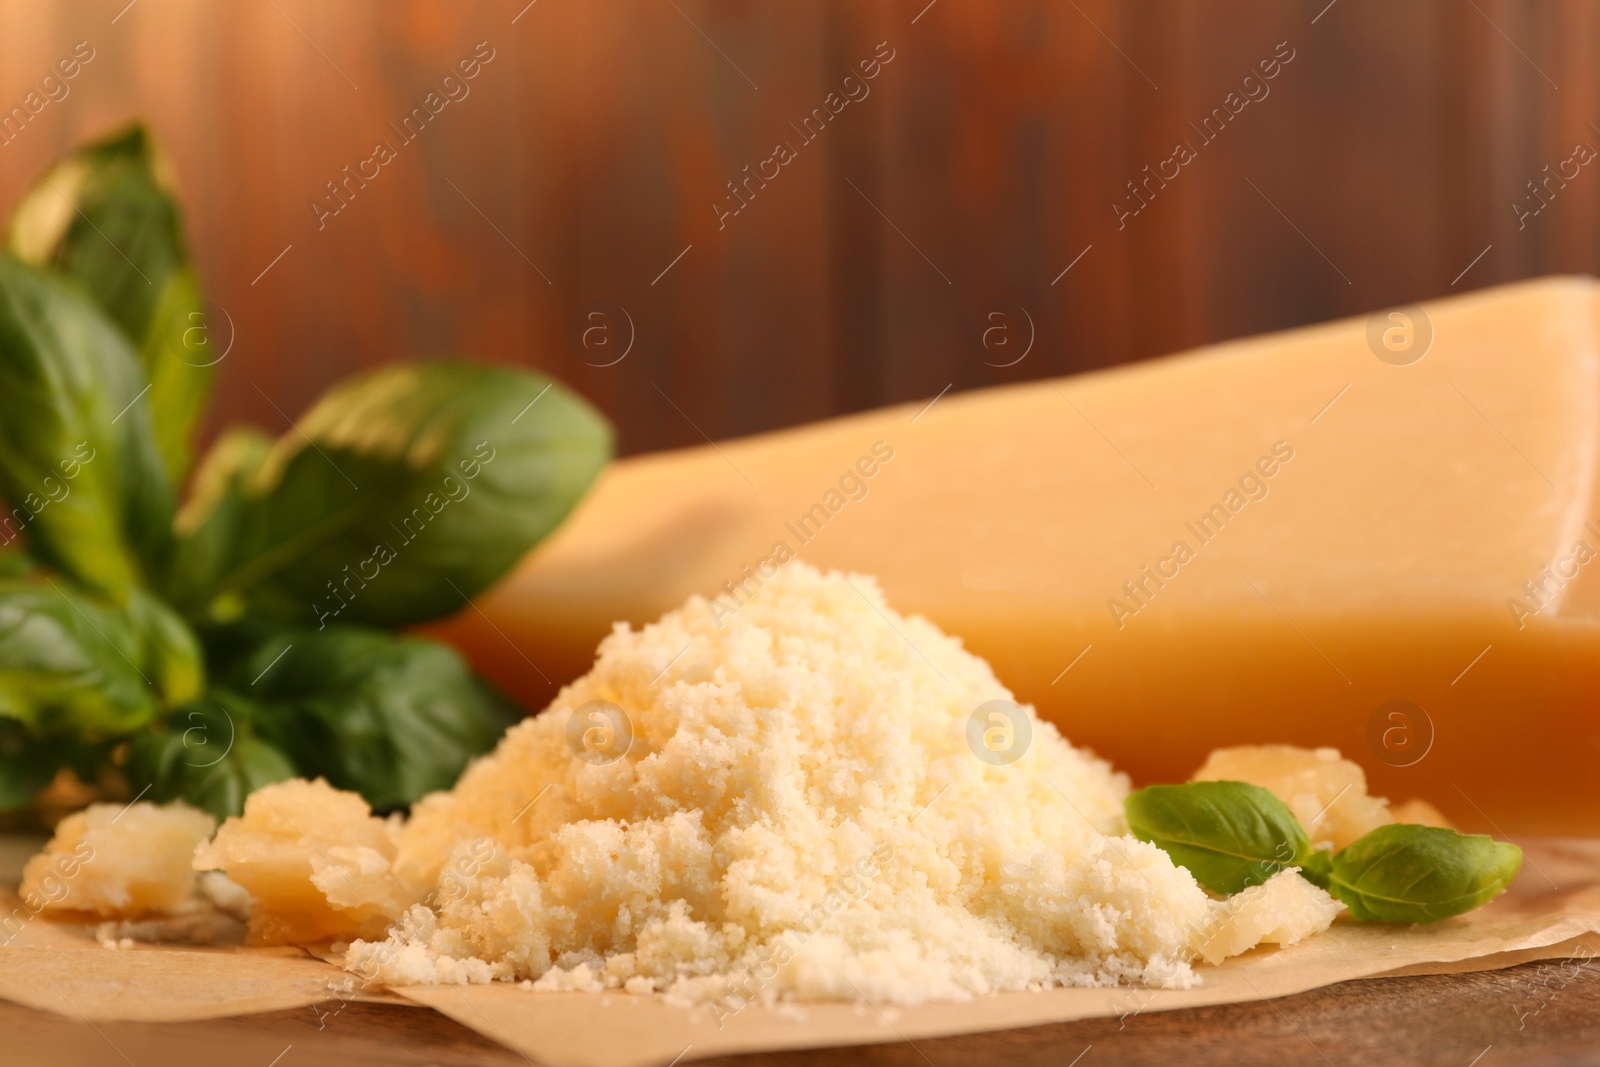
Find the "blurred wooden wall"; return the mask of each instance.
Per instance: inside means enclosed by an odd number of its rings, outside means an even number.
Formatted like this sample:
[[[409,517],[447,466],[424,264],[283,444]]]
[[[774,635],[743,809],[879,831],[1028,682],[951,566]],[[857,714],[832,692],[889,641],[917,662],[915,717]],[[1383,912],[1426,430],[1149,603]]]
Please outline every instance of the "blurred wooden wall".
[[[0,107],[11,109],[81,40],[96,58],[0,149],[0,206],[66,147],[137,115],[149,121],[173,157],[208,292],[231,316],[236,340],[220,371],[218,417],[280,428],[332,380],[370,364],[451,350],[536,366],[569,381],[611,414],[627,452],[688,444],[966,388],[1097,368],[1216,341],[1555,271],[1600,272],[1600,167],[1585,167],[1521,223],[1512,205],[1581,141],[1600,148],[1600,6],[1578,1],[1353,0],[1284,2],[890,0],[801,4],[706,0],[435,2],[124,0],[79,3],[0,0]],[[481,41],[495,56],[409,145],[392,130]],[[894,56],[811,144],[793,129],[875,51]],[[397,156],[320,227],[312,204],[384,140]],[[720,229],[715,205],[781,141],[797,155]],[[1132,219],[1112,207],[1181,141],[1197,153]],[[1209,144],[1196,131],[1269,58],[1294,55]]]

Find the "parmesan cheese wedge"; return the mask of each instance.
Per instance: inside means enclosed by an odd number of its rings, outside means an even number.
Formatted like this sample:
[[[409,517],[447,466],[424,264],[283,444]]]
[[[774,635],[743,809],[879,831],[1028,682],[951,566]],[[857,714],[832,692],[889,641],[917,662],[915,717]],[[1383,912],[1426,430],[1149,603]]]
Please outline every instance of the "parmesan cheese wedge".
[[[1146,781],[1183,781],[1214,746],[1275,742],[1336,748],[1363,764],[1375,795],[1431,797],[1462,828],[1506,833],[1600,833],[1600,781],[1590,772],[1600,750],[1600,525],[1594,497],[1600,430],[1600,342],[1593,280],[1555,277],[1436,302],[1397,318],[1355,318],[1080,377],[968,392],[711,446],[626,460],[612,467],[569,522],[478,604],[439,630],[532,709],[590,666],[594,646],[615,621],[643,624],[695,593],[717,596],[720,614],[735,612],[790,559],[877,575],[889,601],[959,637],[1061,732]],[[1421,358],[1397,360],[1383,339],[1403,321]]]

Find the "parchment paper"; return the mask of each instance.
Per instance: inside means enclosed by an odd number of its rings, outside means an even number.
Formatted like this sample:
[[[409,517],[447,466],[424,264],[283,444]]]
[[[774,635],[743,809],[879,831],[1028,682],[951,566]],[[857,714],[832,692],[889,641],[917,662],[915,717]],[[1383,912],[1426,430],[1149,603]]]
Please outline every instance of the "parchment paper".
[[[1069,989],[999,995],[909,1009],[836,1003],[747,1008],[719,1019],[707,1009],[678,1007],[658,997],[617,994],[539,994],[513,985],[403,988],[404,1001],[433,1008],[549,1067],[650,1067],[727,1053],[888,1042],[1283,996],[1351,979],[1492,969],[1542,958],[1588,959],[1600,955],[1600,840],[1522,842],[1528,860],[1508,894],[1478,912],[1424,927],[1401,927],[1338,922],[1328,933],[1285,949],[1260,949],[1215,967],[1199,967],[1205,982],[1191,990]],[[350,986],[350,976],[300,950],[139,946],[129,949],[102,949],[83,927],[35,919],[0,954],[0,997],[79,1019],[169,1021],[209,1018],[311,1005],[330,1012],[347,1000],[391,1000],[392,993]]]

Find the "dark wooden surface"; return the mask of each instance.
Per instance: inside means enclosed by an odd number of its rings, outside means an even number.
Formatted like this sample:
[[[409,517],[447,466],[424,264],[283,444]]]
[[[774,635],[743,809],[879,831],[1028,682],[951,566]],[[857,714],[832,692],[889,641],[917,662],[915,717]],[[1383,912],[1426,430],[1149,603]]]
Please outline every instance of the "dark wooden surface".
[[[1166,1012],[917,1042],[698,1061],[725,1067],[762,1063],[798,1067],[950,1067],[1002,1063],[1017,1067],[1132,1067],[1278,1065],[1493,1067],[1575,1067],[1600,1063],[1600,968],[1546,960],[1496,972],[1367,980],[1260,1003]],[[6,1035],[0,1061],[15,1067],[82,1067],[109,1063],[179,1067],[225,1063],[259,1067],[365,1067],[418,1065],[504,1067],[529,1061],[435,1012],[355,1003],[323,1021],[313,1009],[186,1024],[101,1024],[96,1028],[0,1002],[0,1033]]]
[[[1600,271],[1600,168],[1585,167],[1521,228],[1511,205],[1581,140],[1600,147],[1600,7],[1586,0],[1114,0],[846,0],[777,4],[713,0],[469,0],[229,0],[0,0],[0,109],[13,106],[81,39],[97,57],[0,151],[0,207],[68,145],[136,115],[146,117],[171,151],[207,287],[234,322],[234,347],[220,369],[219,417],[280,428],[330,381],[362,366],[454,350],[541,367],[573,382],[616,420],[625,452],[681,445],[969,387],[1082,370],[1550,271]],[[894,50],[892,63],[722,229],[713,208],[745,165],[762,160],[881,41]],[[409,145],[389,130],[482,40],[496,57]],[[1194,130],[1282,41],[1295,58],[1207,145]],[[320,228],[311,204],[381,139],[395,142],[397,157]],[[1198,156],[1122,229],[1111,205],[1182,139]]]

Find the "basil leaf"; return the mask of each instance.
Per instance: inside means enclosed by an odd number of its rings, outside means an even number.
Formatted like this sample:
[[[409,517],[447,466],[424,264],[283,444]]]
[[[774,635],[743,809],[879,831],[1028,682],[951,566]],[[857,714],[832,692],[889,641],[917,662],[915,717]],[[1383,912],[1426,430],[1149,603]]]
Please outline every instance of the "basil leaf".
[[[255,675],[243,678],[243,683],[235,686],[235,680],[246,671],[241,665],[270,641],[278,639],[291,628],[249,616],[225,623],[202,623],[195,629],[201,641],[210,677],[217,680],[217,684],[249,695],[253,689],[251,685]]]
[[[33,570],[34,563],[23,551],[8,548],[0,548],[0,579],[10,579],[23,577]]]
[[[254,735],[253,723],[258,713],[248,702],[229,692],[211,691],[205,697],[175,710],[158,730],[137,736],[131,743],[125,773],[135,790],[149,784],[151,798],[158,801],[183,800],[223,818],[241,813],[245,796],[260,787],[296,776],[296,771],[282,750]]]
[[[271,448],[273,439],[251,427],[237,426],[224,431],[213,444],[194,473],[188,499],[174,521],[178,537],[166,585],[166,592],[176,605],[202,604],[230,563],[230,553],[246,536],[245,488],[265,460]],[[239,614],[240,606],[219,606],[218,614],[229,616]]]
[[[143,726],[164,706],[183,701],[197,694],[203,682],[202,656],[196,635],[170,609],[142,590],[133,589],[126,610],[101,601],[40,572],[40,580],[0,579],[0,716],[21,723],[35,737],[114,737]]]
[[[263,644],[233,668],[232,684],[263,706],[258,731],[288,752],[303,776],[323,776],[336,787],[359,791],[378,811],[407,806],[427,793],[452,786],[470,759],[490,749],[521,711],[471,673],[457,653],[447,645],[349,626],[332,626],[324,630],[287,630]]]
[[[1517,846],[1482,835],[1463,835],[1453,830],[1409,824],[1390,824],[1371,831],[1333,856],[1326,888],[1360,920],[1406,923],[1426,923],[1460,914],[1483,905],[1505,890],[1521,867],[1522,853]]]
[[[138,665],[146,652],[128,616],[111,606],[66,590],[58,581],[56,588],[27,581],[0,581],[0,717],[15,720],[33,736],[72,734],[103,736],[126,733],[148,723],[158,712],[158,699]]]
[[[80,782],[94,784],[98,773],[119,741],[91,741],[80,736],[64,736],[36,737],[16,721],[0,718],[0,813],[15,812],[32,806],[39,792],[50,784],[60,770],[73,771]]]
[[[181,212],[170,185],[169,167],[142,126],[136,124],[69,154],[24,194],[12,212],[9,247],[23,261],[53,268],[73,277],[120,328],[139,353],[151,385],[148,402],[168,478],[181,481],[190,459],[190,439],[210,391],[215,361],[194,274],[184,244]]]
[[[449,614],[501,576],[565,517],[610,457],[611,428],[589,404],[546,377],[502,367],[445,361],[389,366],[347,381],[323,396],[277,444],[248,487],[229,566],[210,589],[204,615],[223,620],[243,609],[280,622],[352,623],[399,627]]]
[[[1314,849],[1301,858],[1300,875],[1326,891],[1330,883],[1333,859],[1333,854],[1325,849]]]
[[[160,566],[171,544],[172,493],[151,433],[149,408],[139,400],[147,384],[125,339],[76,287],[0,253],[0,491],[13,507],[0,522],[9,538],[24,531],[34,557],[97,590],[120,595]]]
[[[1241,782],[1210,781],[1147,787],[1124,798],[1125,815],[1133,835],[1165,850],[1178,865],[1187,868],[1201,886],[1215,893],[1230,894],[1261,883],[1279,871],[1295,865],[1309,850],[1307,835],[1286,805],[1267,789]]]
[[[160,600],[140,589],[131,589],[127,610],[138,643],[140,663],[149,682],[157,688],[167,705],[184,703],[198,696],[204,686],[204,669],[201,650],[197,637],[185,622]]]
[[[0,814],[26,809],[32,804],[36,796],[55,776],[59,767],[55,762],[42,757],[37,742],[0,719]]]
[[[17,722],[0,717],[0,814],[29,808],[39,791],[49,784],[65,761],[62,745],[34,737]]]

